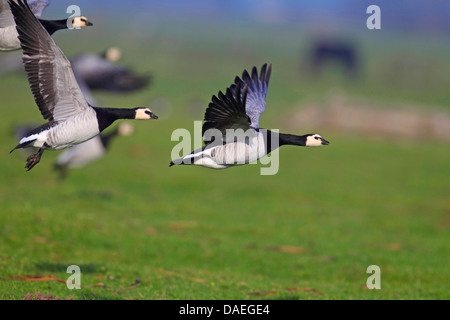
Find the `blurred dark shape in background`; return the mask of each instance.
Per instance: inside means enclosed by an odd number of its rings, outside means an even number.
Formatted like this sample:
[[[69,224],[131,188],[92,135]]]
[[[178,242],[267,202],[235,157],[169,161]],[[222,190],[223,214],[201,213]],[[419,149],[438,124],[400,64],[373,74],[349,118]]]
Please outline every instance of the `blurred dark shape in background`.
[[[101,90],[111,92],[131,92],[142,89],[150,84],[150,75],[137,74],[131,70],[119,65],[115,63],[120,57],[121,54],[116,47],[109,50],[105,50],[101,55],[99,54],[85,52],[75,56],[70,59],[74,73],[76,74],[77,79],[82,78],[90,90]]]
[[[324,68],[326,68],[333,64],[339,65],[348,79],[354,79],[359,73],[359,54],[356,45],[350,41],[335,39],[319,39],[312,42],[312,44],[307,55],[308,58],[306,62],[307,66],[309,66],[310,72],[312,76],[316,77],[320,76]]]

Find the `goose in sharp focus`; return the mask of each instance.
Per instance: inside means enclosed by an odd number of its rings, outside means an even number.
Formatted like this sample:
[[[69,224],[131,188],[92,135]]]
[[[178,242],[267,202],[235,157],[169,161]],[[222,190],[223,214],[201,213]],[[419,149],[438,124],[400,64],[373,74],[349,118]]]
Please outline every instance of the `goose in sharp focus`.
[[[106,133],[103,133],[89,140],[74,146],[61,153],[56,160],[55,167],[59,172],[61,178],[66,178],[69,169],[76,168],[81,168],[103,157],[106,153],[112,140],[113,139],[118,136],[128,136],[132,134],[135,128],[130,124],[125,122],[120,124],[117,128]]]
[[[110,48],[101,55],[90,53],[82,53],[70,59],[73,70],[77,79],[82,78],[90,90],[101,90],[111,92],[129,92],[141,89],[148,85],[150,81],[150,76],[137,74],[130,70],[115,63],[120,58],[120,54],[116,48]]]
[[[259,77],[256,67],[253,67],[251,75],[245,70],[242,75],[242,79],[237,77],[231,87],[227,89],[225,94],[219,92],[218,97],[214,96],[205,113],[202,131],[205,146],[184,157],[171,161],[170,166],[186,164],[197,165],[217,169],[227,168],[231,166],[246,164],[253,162],[268,154],[282,145],[311,146],[320,146],[330,144],[318,134],[294,135],[274,132],[259,127],[259,119],[266,106],[265,102],[271,73],[271,65],[263,64]]]
[[[13,16],[8,4],[8,0],[0,0],[0,51],[11,51],[20,49],[20,43]],[[28,0],[28,4],[33,13],[39,20],[50,35],[59,30],[68,28],[68,19],[54,20],[48,20],[40,19],[43,11],[49,4],[50,0]],[[82,16],[76,16],[78,17],[73,17],[71,23],[74,28],[80,28],[94,25],[88,21],[86,17]]]
[[[27,171],[31,170],[40,160],[43,152],[47,149],[57,150],[73,146],[93,138],[118,119],[158,119],[149,108],[135,108],[131,109],[115,108],[101,108],[90,105],[86,100],[76,81],[69,61],[32,12],[27,3],[20,0],[15,1],[9,0],[9,4],[16,23],[23,52],[23,61],[31,90],[33,94],[35,101],[47,123],[35,129],[22,138],[17,146],[11,152],[18,148],[31,147],[40,148],[38,152],[28,157],[26,167]]]

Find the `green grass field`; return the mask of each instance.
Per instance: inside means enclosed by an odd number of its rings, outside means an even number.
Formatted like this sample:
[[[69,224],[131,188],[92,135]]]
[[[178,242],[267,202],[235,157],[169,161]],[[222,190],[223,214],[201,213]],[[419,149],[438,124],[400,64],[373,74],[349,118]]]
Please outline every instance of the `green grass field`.
[[[450,278],[449,220],[450,169],[449,144],[436,141],[409,141],[398,139],[376,139],[316,128],[332,144],[321,148],[283,147],[280,151],[280,171],[274,176],[261,176],[259,164],[218,171],[196,167],[169,167],[171,148],[177,144],[169,139],[175,128],[193,129],[193,120],[201,120],[210,96],[226,88],[243,69],[267,62],[273,62],[273,73],[267,101],[268,109],[261,119],[262,127],[278,128],[284,115],[303,98],[324,96],[331,87],[339,86],[352,95],[383,101],[402,101],[423,106],[436,105],[449,109],[448,86],[448,63],[432,72],[437,82],[423,84],[423,90],[417,90],[415,81],[407,81],[401,88],[385,83],[375,71],[381,69],[386,54],[369,56],[367,80],[347,85],[335,74],[314,84],[298,74],[298,46],[287,44],[273,32],[273,42],[260,40],[246,45],[244,35],[231,47],[213,37],[199,40],[166,35],[152,39],[152,44],[137,46],[133,38],[123,38],[125,64],[154,73],[154,83],[147,90],[130,95],[97,94],[97,99],[105,106],[150,106],[156,99],[165,98],[171,108],[153,110],[163,115],[158,121],[135,122],[136,130],[134,136],[115,139],[108,156],[80,170],[73,170],[65,181],[60,181],[52,168],[58,152],[45,152],[41,162],[31,172],[24,172],[25,159],[18,152],[7,154],[17,144],[10,132],[16,122],[42,121],[33,100],[24,74],[11,74],[0,79],[0,91],[2,114],[0,132],[0,299],[22,299],[28,292],[83,299],[448,299]],[[83,31],[87,41],[74,45],[77,35],[55,37],[67,54],[86,50],[99,51],[114,41],[110,37],[94,43],[98,35]],[[35,280],[68,279],[66,268],[74,264],[81,268],[81,290],[70,290],[62,282]],[[381,290],[368,290],[366,268],[377,264],[381,270]],[[449,48],[438,47],[426,57],[444,57]],[[201,102],[201,108],[189,108],[190,102],[196,99]]]

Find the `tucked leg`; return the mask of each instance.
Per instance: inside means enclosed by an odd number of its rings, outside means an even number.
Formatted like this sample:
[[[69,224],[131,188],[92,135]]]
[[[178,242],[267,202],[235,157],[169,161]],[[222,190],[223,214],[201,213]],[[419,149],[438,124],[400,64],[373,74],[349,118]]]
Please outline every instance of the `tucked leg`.
[[[44,144],[39,150],[37,153],[31,155],[27,158],[27,162],[25,168],[29,171],[39,162],[44,151],[46,149],[49,147],[47,144]]]

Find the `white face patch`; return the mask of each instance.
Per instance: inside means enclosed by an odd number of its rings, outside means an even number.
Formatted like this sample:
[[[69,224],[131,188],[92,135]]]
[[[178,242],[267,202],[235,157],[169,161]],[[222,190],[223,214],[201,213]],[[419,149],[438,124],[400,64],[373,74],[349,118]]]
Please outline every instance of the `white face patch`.
[[[86,17],[82,16],[80,17],[74,17],[72,24],[73,27],[75,28],[79,28],[86,27],[87,25],[87,21],[88,21]]]
[[[322,141],[322,137],[321,136],[317,134],[313,134],[313,135],[307,137],[306,142],[306,146],[310,147],[317,146],[321,146],[323,145]]]
[[[140,109],[136,109],[136,115],[135,119],[140,120],[146,120],[151,119],[151,115],[152,113],[150,109],[148,108],[138,108]]]

